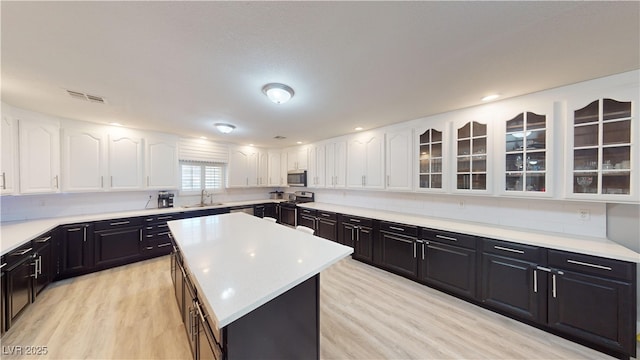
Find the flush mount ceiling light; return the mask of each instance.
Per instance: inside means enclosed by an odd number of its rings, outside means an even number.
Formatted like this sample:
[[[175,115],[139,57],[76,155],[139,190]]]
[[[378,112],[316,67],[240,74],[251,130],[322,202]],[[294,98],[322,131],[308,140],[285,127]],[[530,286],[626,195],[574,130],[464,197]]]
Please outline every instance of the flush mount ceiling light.
[[[227,134],[231,132],[235,129],[235,126],[230,124],[222,123],[217,123],[213,125],[222,133]]]
[[[281,104],[287,102],[292,98],[294,94],[294,90],[290,87],[284,84],[276,83],[270,83],[265,85],[262,89],[263,93],[273,102],[277,104]]]
[[[484,102],[486,102],[494,100],[500,97],[500,95],[498,94],[491,94],[486,96],[481,99]]]

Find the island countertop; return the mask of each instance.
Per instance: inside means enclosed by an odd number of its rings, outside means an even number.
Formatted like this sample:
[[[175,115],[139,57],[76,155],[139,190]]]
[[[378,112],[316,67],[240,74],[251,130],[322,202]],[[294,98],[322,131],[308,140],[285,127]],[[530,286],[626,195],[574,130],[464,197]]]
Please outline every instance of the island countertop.
[[[188,267],[197,289],[199,298],[215,317],[217,327],[220,329],[305,281],[353,252],[352,248],[243,213],[227,214],[170,221],[168,225]]]

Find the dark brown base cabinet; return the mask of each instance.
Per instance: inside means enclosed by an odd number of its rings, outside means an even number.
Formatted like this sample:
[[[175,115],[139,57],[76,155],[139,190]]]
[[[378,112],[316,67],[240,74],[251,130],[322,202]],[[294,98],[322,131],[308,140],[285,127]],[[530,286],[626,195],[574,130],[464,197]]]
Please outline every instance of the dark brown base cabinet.
[[[6,263],[3,256],[1,263],[2,266],[0,274],[0,300],[1,304],[0,311],[0,336],[4,335],[6,328],[6,293],[7,289],[6,286],[6,282],[5,269]]]
[[[316,235],[323,238],[336,242],[338,242],[338,235],[337,214],[333,213],[318,211],[317,216]]]
[[[86,223],[81,224],[65,225],[59,229],[60,247],[58,277],[63,278],[79,275],[90,271],[94,267],[93,238],[93,225]]]
[[[380,246],[381,252],[380,265],[384,268],[401,275],[414,279],[418,279],[418,248],[417,229],[416,227],[386,222],[380,222]]]
[[[6,294],[2,294],[6,297],[6,327],[7,331],[33,300],[33,285],[32,276],[35,272],[35,267],[32,244],[30,242],[5,255],[5,260],[7,265],[3,268],[6,278]]]
[[[95,254],[94,263],[96,267],[101,268],[110,267],[134,261],[139,259],[141,255],[141,248],[143,240],[143,218],[132,218],[128,219],[119,219],[97,222],[94,226],[94,252]]]
[[[51,244],[53,241],[53,234],[47,234],[34,240],[33,239],[34,251],[34,272],[33,276],[34,288],[34,298],[49,284],[51,283],[55,275],[53,247]]]
[[[359,260],[370,263],[373,262],[374,225],[374,220],[351,216],[343,216],[341,219],[339,229],[339,242],[346,246],[352,247],[354,250],[352,257]]]

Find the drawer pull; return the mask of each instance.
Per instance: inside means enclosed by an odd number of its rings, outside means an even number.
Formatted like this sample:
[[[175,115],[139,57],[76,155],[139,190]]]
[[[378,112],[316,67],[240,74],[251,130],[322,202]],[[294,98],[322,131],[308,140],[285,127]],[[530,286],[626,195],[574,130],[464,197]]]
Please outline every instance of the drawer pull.
[[[51,238],[51,236],[49,236],[44,238],[38,239],[36,239],[35,242],[38,243],[44,243],[48,242]]]
[[[12,253],[11,252],[11,256],[21,256],[31,251],[32,249],[33,248],[29,248],[27,249],[26,249]]]
[[[612,269],[611,267],[594,264],[583,262],[568,259],[567,262],[573,264],[591,267],[606,270],[611,271]]]
[[[358,223],[361,221],[357,219],[350,218],[351,223],[352,222],[356,222]]]
[[[118,222],[110,223],[110,226],[114,226],[121,225],[129,224],[131,222],[129,221],[122,221]]]
[[[163,243],[165,244],[161,244],[157,245],[158,248],[163,247],[170,246],[173,244],[169,243]]]
[[[457,239],[455,238],[442,235],[436,235],[437,238],[447,240],[453,241],[457,241]]]
[[[163,220],[172,219],[172,216],[165,216],[161,217],[158,217],[158,220]]]
[[[389,228],[393,230],[402,231],[404,232],[406,230],[403,228],[393,226],[389,226]]]
[[[82,228],[75,228],[67,229],[67,232],[73,232],[82,230],[84,228],[80,227]]]
[[[158,233],[159,236],[168,235],[171,233],[169,232],[161,232],[163,233]]]
[[[328,217],[332,217],[330,216],[332,215],[328,214],[321,213],[321,216]]]
[[[4,263],[0,265],[0,269],[1,269],[7,265],[7,263]]]
[[[522,250],[508,248],[500,246],[494,246],[495,249],[500,250],[516,253],[520,254],[524,254],[524,251]]]
[[[544,267],[540,266],[536,266],[536,269],[539,270],[547,272],[549,272],[550,274],[551,270],[552,269]]]

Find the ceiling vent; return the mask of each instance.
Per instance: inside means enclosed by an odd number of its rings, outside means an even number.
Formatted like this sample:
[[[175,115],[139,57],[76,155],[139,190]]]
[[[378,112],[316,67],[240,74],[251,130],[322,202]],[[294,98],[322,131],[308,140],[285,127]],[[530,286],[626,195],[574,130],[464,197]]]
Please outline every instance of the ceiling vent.
[[[286,139],[286,137],[278,135],[279,136],[275,136],[274,139],[281,140]]]
[[[67,93],[72,97],[76,99],[87,101],[104,104],[106,103],[106,101],[103,97],[94,95],[87,94],[80,92],[70,90],[66,89]]]

